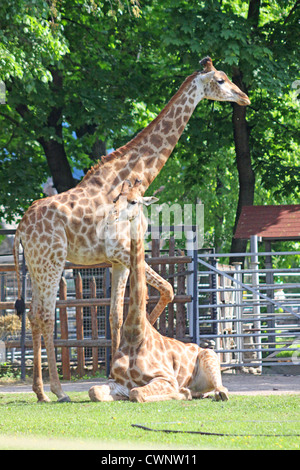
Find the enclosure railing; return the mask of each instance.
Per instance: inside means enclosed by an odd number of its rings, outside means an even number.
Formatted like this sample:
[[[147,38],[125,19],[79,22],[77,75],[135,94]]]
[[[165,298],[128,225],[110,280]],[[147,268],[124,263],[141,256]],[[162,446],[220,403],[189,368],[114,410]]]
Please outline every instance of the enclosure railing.
[[[79,376],[83,376],[88,367],[95,374],[100,363],[105,364],[107,375],[109,371],[110,345],[109,313],[111,291],[110,264],[87,266],[76,265],[67,262],[59,288],[56,305],[56,317],[54,337],[57,359],[61,362],[63,378],[69,379],[71,374],[71,368],[75,368]],[[174,289],[175,296],[173,302],[169,304],[157,322],[156,327],[162,334],[185,341],[194,340],[189,335],[189,331],[187,327],[187,306],[192,303],[192,295],[189,291],[187,278],[193,274],[188,268],[193,261],[192,256],[187,256],[177,250],[175,246],[175,240],[171,237],[168,250],[160,251],[159,240],[153,240],[150,252],[147,253],[147,263],[171,283]],[[25,365],[32,363],[33,358],[31,333],[28,321],[24,315],[22,325],[15,315],[14,306],[17,295],[15,268],[11,257],[8,263],[2,263],[0,258],[0,340],[4,341],[8,359],[16,364],[20,361],[22,374],[25,378]],[[31,299],[31,281],[26,269],[25,260],[20,257],[20,263],[23,274],[23,295],[28,310]],[[148,303],[149,313],[159,299],[159,293],[154,289],[150,287]],[[128,289],[125,296],[125,316],[129,301],[129,294]],[[43,359],[47,361],[45,348],[42,351]]]
[[[266,267],[270,262],[270,257],[277,259],[277,265],[284,257],[291,256],[295,261],[295,255],[300,255],[300,252],[271,252],[228,254],[204,253],[198,253],[199,268],[198,276],[199,284],[199,333],[202,343],[213,344],[215,350],[220,354],[221,362],[223,367],[246,367],[253,368],[259,371],[262,367],[296,365],[300,365],[300,268],[296,267],[282,268]],[[222,259],[234,257],[239,257],[244,261],[230,265],[222,265]]]
[[[150,250],[147,254],[147,262],[173,285],[175,293],[174,303],[169,304],[155,325],[162,334],[185,341],[193,341],[205,347],[213,347],[219,355],[223,368],[246,368],[259,372],[263,367],[275,366],[300,365],[300,268],[295,261],[300,252],[260,252],[232,254],[228,253],[223,254],[202,250],[189,249],[182,251],[175,247],[175,240],[171,236],[167,250],[160,250],[160,239],[153,239]],[[79,266],[67,262],[58,294],[56,308],[56,325],[54,337],[58,360],[62,363],[63,375],[67,379],[73,366],[81,377],[88,366],[95,373],[98,363],[104,363],[108,374],[110,347],[109,314],[110,296],[110,265]],[[20,323],[13,314],[17,291],[12,257],[3,264],[0,257],[0,340],[5,342],[10,360],[17,362],[23,359],[22,368],[24,373],[25,361],[32,362],[32,341],[28,324],[22,324],[24,335],[20,334]],[[23,288],[28,309],[31,297],[30,279],[23,263]],[[149,312],[158,300],[158,294],[152,287],[149,291]],[[232,256],[241,258],[241,263],[229,263]],[[283,258],[290,258],[290,266],[284,268]],[[125,297],[125,316],[129,300],[128,290]],[[11,320],[11,324],[5,325],[5,320]],[[46,354],[44,349],[43,356],[46,361]],[[272,266],[272,259],[277,261]],[[222,263],[225,258],[228,264]]]

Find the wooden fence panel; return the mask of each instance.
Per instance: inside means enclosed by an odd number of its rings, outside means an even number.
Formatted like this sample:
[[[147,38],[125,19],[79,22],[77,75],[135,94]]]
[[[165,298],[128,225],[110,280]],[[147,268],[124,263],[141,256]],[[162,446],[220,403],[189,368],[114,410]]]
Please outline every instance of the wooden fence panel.
[[[76,306],[76,334],[77,340],[84,340],[83,315],[83,306]],[[85,359],[84,354],[84,348],[80,346],[77,350],[77,372],[80,377],[84,376]],[[83,299],[83,289],[82,278],[79,272],[75,281],[76,288],[76,299]]]
[[[64,380],[71,380],[70,359],[70,353],[68,348],[62,347],[62,372]],[[68,323],[67,308],[63,307],[60,310],[60,317],[61,335],[61,339],[68,340]],[[59,296],[60,300],[67,300],[67,284],[65,278],[63,277],[60,283]]]
[[[98,330],[97,311],[97,307],[95,306],[91,306],[91,327],[92,331],[91,333],[92,339],[96,340],[98,337]],[[98,369],[98,350],[97,346],[92,348],[93,367],[92,369],[93,375],[95,375]],[[90,294],[91,298],[96,298],[96,281],[94,276],[90,282]]]
[[[66,263],[66,270],[71,270],[75,285],[75,291],[68,292],[65,278],[61,279],[58,299],[55,307],[59,309],[60,331],[61,336],[54,339],[54,348],[61,348],[61,358],[63,378],[68,381],[71,377],[71,359],[70,348],[72,348],[72,362],[77,360],[77,372],[80,377],[85,374],[85,348],[92,350],[92,371],[94,375],[100,367],[98,358],[99,348],[105,348],[103,359],[108,365],[110,360],[109,353],[111,342],[108,338],[107,325],[105,320],[105,327],[102,334],[106,337],[98,337],[99,326],[97,313],[102,319],[99,307],[109,308],[110,304],[109,292],[105,283],[110,279],[102,273],[105,281],[97,298],[97,284],[98,280],[93,277],[88,287],[88,297],[84,294],[82,277],[79,270],[85,269],[109,267],[109,265],[81,266]],[[174,300],[163,313],[157,323],[158,329],[161,334],[182,339],[185,334],[185,304],[192,301],[192,297],[186,293],[185,272],[187,263],[192,262],[191,257],[185,256],[175,256],[175,239],[171,238],[168,256],[160,253],[159,240],[153,241],[152,256],[146,260],[151,266],[174,286],[175,294]],[[86,307],[90,307],[91,331],[91,336],[85,338],[84,329],[88,325],[84,325],[84,311]],[[159,300],[159,294],[156,289],[149,288],[148,308],[150,312]],[[5,298],[0,303],[0,311],[14,310],[14,298]],[[6,341],[6,349],[20,348],[20,338],[11,338]],[[129,302],[129,291],[127,290],[124,302],[126,312]],[[26,338],[25,343],[26,349],[32,349],[32,340]],[[26,300],[26,309],[30,307],[30,296]],[[8,265],[8,272],[14,272],[14,266]],[[5,272],[5,267],[1,266],[2,272]],[[73,354],[77,350],[77,358]],[[67,271],[66,276],[70,275]]]

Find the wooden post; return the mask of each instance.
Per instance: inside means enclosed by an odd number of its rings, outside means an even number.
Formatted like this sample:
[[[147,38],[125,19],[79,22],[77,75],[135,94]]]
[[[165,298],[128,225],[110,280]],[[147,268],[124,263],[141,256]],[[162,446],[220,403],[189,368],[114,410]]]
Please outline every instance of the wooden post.
[[[97,311],[97,307],[95,306],[91,306],[91,321],[92,339],[98,339],[98,330]],[[98,350],[97,346],[92,348],[93,366],[93,372],[92,370],[93,375],[95,375],[98,369]],[[92,298],[96,298],[96,281],[94,277],[93,277],[90,283],[90,297]]]
[[[159,257],[160,255],[160,240],[158,239],[152,239],[152,257]],[[150,296],[155,296],[155,295],[157,292],[155,288],[151,287],[150,288]],[[158,273],[159,273],[159,265],[155,265],[157,266],[153,266],[153,270]],[[156,328],[157,328],[157,320],[153,326]]]
[[[165,337],[166,333],[166,311],[164,310],[160,316],[159,319],[159,330],[160,334],[164,335]],[[160,273],[161,277],[166,278],[166,264],[162,264],[161,267],[161,271]]]
[[[168,336],[170,337],[174,337],[174,303],[172,303],[168,305]],[[173,288],[174,288],[174,278],[175,268],[174,264],[170,264],[169,267],[169,273],[170,277],[169,281]],[[175,238],[171,236],[170,241],[169,252],[169,256],[174,256],[175,254]]]
[[[69,349],[64,347],[62,349],[62,372],[64,380],[71,380],[70,360]],[[67,308],[60,308],[59,311],[60,318],[61,334],[61,339],[68,340],[68,323]],[[67,300],[67,285],[66,281],[64,277],[62,277],[60,282],[59,295],[60,300]]]
[[[111,287],[110,272],[109,268],[105,268],[104,286],[103,291],[105,296],[108,298],[112,297],[111,296]],[[111,340],[110,321],[109,323],[110,311],[110,305],[105,306],[105,337],[107,340]],[[105,362],[106,376],[109,377],[110,371],[110,360],[111,348],[109,347],[105,349]]]
[[[76,307],[76,330],[77,340],[84,340],[83,317],[83,307]],[[84,348],[80,347],[81,348],[77,348],[77,372],[80,378],[84,376],[85,359],[84,354]],[[76,278],[76,299],[83,299],[83,291],[82,278],[79,272]]]
[[[186,323],[185,312],[185,308],[184,304],[178,303],[177,302],[176,321],[176,338],[178,339],[182,339],[185,335]],[[185,275],[183,275],[184,269],[185,271],[184,265],[180,264],[178,266],[178,282],[177,280],[178,290],[176,294],[181,295],[185,294]]]

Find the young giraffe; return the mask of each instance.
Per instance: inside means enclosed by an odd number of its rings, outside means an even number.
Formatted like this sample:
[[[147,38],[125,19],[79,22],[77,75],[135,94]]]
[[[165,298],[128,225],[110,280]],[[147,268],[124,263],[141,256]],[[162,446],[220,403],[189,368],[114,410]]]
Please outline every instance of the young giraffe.
[[[158,401],[174,399],[178,400],[193,399],[213,390],[217,400],[228,400],[227,389],[222,384],[219,360],[215,352],[208,349],[203,349],[195,344],[186,344],[176,340],[162,336],[149,322],[146,315],[146,301],[147,291],[145,273],[144,244],[144,227],[145,223],[141,208],[144,201],[139,192],[139,181],[128,191],[126,207],[121,209],[127,213],[131,246],[130,297],[129,311],[122,328],[121,340],[119,349],[115,355],[111,370],[111,379],[101,385],[92,387],[88,393],[92,401],[111,401],[125,399],[141,402]],[[112,225],[120,210],[116,201],[116,210],[109,215],[108,225]],[[122,195],[126,194],[123,187]]]
[[[18,261],[18,248],[21,240],[32,283],[32,301],[29,316],[32,329],[34,357],[33,389],[37,395],[39,401],[50,401],[44,392],[41,369],[41,334],[43,334],[47,352],[51,387],[51,391],[57,395],[59,401],[68,401],[69,399],[62,390],[57,371],[53,340],[54,316],[57,290],[66,259],[77,264],[89,265],[112,261],[112,291],[110,320],[112,335],[112,356],[118,347],[120,339],[120,329],[123,322],[123,302],[126,283],[129,273],[129,260],[124,265],[118,257],[107,257],[104,244],[97,234],[97,228],[106,213],[99,213],[99,207],[108,207],[119,193],[122,182],[126,179],[143,179],[141,190],[143,194],[163,167],[172,152],[197,104],[204,98],[223,101],[233,101],[243,106],[250,104],[248,97],[228,79],[224,72],[218,71],[213,67],[211,59],[207,57],[200,62],[204,67],[203,71],[197,71],[187,78],[167,105],[152,123],[126,145],[101,160],[76,187],[66,192],[34,202],[22,219],[16,233],[14,250],[19,292],[16,307],[18,313],[22,313],[23,307],[21,300],[20,279]],[[161,297],[153,312],[153,317],[158,316],[173,297],[172,287],[157,275],[150,267],[146,266],[147,283],[159,289]]]

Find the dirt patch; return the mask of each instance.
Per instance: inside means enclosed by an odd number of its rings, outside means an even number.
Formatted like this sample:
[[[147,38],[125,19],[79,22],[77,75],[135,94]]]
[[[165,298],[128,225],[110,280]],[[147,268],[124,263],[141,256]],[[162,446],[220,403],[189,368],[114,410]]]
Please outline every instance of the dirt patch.
[[[235,395],[255,395],[300,394],[300,375],[263,375],[239,374],[225,374],[223,376],[223,383],[228,389],[230,394]],[[63,388],[66,393],[71,392],[87,392],[92,386],[103,382],[103,379],[91,379],[91,380],[72,382],[63,382]],[[0,385],[0,394],[17,393],[33,393],[30,384],[23,384],[11,385]],[[47,394],[50,390],[50,385],[46,384],[44,388]]]
[[[234,374],[223,374],[223,385],[227,387],[230,394],[250,395],[295,394],[300,394],[300,375],[262,375],[240,374],[232,375]]]

